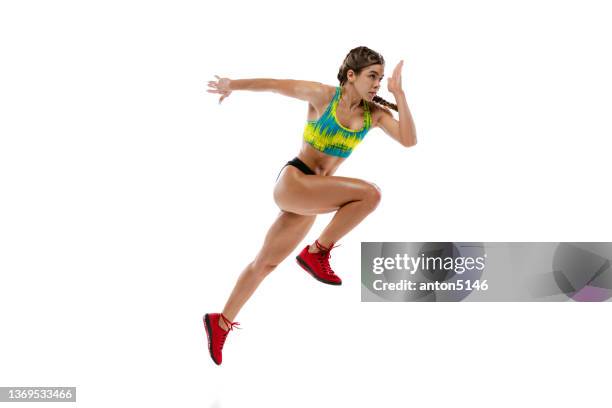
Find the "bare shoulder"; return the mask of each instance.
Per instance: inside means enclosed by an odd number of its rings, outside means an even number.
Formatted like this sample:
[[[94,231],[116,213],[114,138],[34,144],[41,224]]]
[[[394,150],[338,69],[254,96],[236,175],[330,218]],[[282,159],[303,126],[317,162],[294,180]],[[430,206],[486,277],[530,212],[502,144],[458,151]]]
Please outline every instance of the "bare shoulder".
[[[335,95],[336,87],[329,85],[321,83],[317,83],[319,88],[318,90],[319,92],[319,96],[318,94],[319,100],[319,104],[323,104],[327,105]]]
[[[320,117],[335,95],[336,87],[328,85],[321,83],[316,83],[316,92],[313,92],[312,98],[309,101],[309,112],[316,112]],[[314,113],[310,114],[314,116]]]
[[[387,115],[393,117],[391,110],[374,102],[366,101],[366,103],[371,113],[372,119],[372,127],[376,127],[379,125],[381,117],[384,115]]]

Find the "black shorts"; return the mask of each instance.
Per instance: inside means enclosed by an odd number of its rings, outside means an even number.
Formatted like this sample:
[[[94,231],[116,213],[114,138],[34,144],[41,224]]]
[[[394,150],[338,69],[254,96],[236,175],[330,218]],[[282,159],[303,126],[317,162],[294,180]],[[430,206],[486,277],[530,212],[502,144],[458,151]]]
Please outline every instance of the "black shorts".
[[[291,165],[297,168],[305,174],[308,175],[315,175],[316,173],[312,170],[302,161],[297,157],[295,157],[284,165],[278,175],[276,180],[278,180],[279,176],[282,171],[287,165]]]

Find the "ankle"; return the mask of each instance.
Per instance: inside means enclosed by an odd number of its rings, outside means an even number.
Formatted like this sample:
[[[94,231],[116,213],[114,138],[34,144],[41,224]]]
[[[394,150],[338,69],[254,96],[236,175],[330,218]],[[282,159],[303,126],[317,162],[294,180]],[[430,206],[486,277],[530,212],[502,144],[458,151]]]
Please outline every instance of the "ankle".
[[[227,324],[225,322],[223,318],[219,318],[218,321],[218,326],[225,331],[227,331],[229,328]]]
[[[329,251],[333,246],[333,243],[327,243],[327,241],[323,241],[319,239],[318,239],[312,244],[313,250],[313,252]]]
[[[308,253],[316,253],[320,252],[320,251],[316,245],[316,244],[312,243],[314,244],[309,245]]]

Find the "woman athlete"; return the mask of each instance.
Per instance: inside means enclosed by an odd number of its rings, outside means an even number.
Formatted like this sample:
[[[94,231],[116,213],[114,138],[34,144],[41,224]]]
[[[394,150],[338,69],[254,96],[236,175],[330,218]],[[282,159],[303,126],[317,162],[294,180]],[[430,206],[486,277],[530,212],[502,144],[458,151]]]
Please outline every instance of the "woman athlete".
[[[334,216],[315,242],[306,246],[296,258],[299,265],[316,279],[326,284],[341,285],[341,280],[329,266],[330,252],[336,242],[356,226],[377,207],[381,197],[379,189],[374,184],[359,179],[333,176],[339,166],[372,127],[378,127],[406,148],[416,144],[416,131],[401,85],[401,69],[404,61],[399,62],[388,81],[388,90],[395,98],[396,104],[390,103],[376,95],[381,85],[385,64],[382,55],[364,46],[351,49],[338,72],[339,88],[321,83],[297,80],[251,79],[232,80],[216,76],[217,80],[208,82],[208,92],[221,94],[219,104],[235,90],[269,91],[308,101],[308,114],[300,153],[281,168],[273,193],[275,201],[281,211],[267,233],[262,247],[256,257],[242,272],[222,312],[206,314],[204,320],[211,357],[218,366],[222,361],[222,349],[229,331],[240,324],[232,321],[265,277],[279,265],[302,241],[313,224],[317,214],[335,212]],[[399,121],[396,121],[387,107],[399,112]]]

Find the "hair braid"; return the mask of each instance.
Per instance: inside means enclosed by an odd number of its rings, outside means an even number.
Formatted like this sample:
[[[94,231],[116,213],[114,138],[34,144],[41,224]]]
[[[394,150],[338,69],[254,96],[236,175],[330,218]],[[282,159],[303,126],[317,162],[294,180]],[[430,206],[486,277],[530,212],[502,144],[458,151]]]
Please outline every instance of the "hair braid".
[[[347,80],[347,74],[349,70],[353,70],[355,74],[359,74],[366,67],[377,64],[384,65],[384,59],[382,55],[364,46],[360,46],[350,50],[340,67],[337,77],[341,86],[345,84]],[[389,102],[379,96],[375,96],[372,101],[374,102],[398,112],[397,105]]]
[[[373,99],[373,101],[379,104],[390,108],[391,109],[395,110],[397,112],[398,110],[397,105],[387,101],[381,97],[377,96],[376,95]]]

